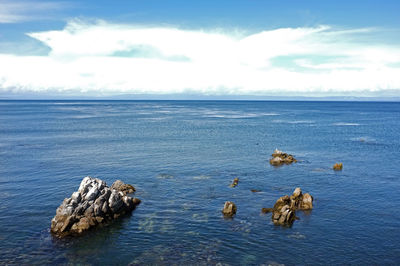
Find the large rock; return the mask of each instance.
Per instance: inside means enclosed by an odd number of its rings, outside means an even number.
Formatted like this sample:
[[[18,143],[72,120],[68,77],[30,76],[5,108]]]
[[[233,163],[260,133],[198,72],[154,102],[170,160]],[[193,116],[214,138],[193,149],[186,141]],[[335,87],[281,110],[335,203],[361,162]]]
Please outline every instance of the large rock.
[[[290,154],[285,153],[277,149],[276,149],[272,155],[272,157],[270,160],[270,164],[276,166],[278,166],[284,164],[290,164],[294,162],[297,162],[297,160]]]
[[[120,216],[131,212],[140,203],[139,199],[130,197],[125,194],[131,193],[132,186],[124,183],[118,180],[118,185],[114,186],[110,189],[105,182],[97,178],[85,177],[81,182],[78,191],[72,193],[71,198],[66,198],[61,205],[57,208],[55,217],[51,220],[51,232],[58,237],[64,237],[68,235],[78,235],[99,224],[110,221]]]
[[[263,208],[261,212],[266,213],[272,211],[272,220],[274,224],[279,225],[287,226],[291,226],[296,218],[295,210],[311,210],[313,207],[313,198],[309,193],[302,194],[301,188],[296,188],[291,196],[286,195],[279,198],[272,209],[267,208]]]

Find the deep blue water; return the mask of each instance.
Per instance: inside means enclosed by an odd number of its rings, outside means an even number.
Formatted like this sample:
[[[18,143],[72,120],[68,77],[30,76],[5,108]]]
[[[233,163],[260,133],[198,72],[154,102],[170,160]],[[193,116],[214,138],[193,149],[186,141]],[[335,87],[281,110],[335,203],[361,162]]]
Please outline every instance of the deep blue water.
[[[0,101],[0,264],[165,264],[222,264],[241,265],[279,264],[325,264],[333,265],[400,264],[400,103],[327,102],[125,101]],[[94,230],[80,238],[65,240],[54,239],[49,232],[50,221],[61,202],[79,187],[81,179],[88,175],[101,178],[111,185],[114,180],[120,179],[135,186],[142,203],[133,213],[109,226]],[[274,226],[269,215],[260,214],[261,207],[272,207],[278,197],[291,193],[298,186],[314,196],[314,209],[309,213],[297,212],[300,219],[290,228]],[[300,161],[296,164],[274,168],[267,163],[275,147],[290,153]],[[233,220],[223,219],[221,210],[226,200],[234,201],[239,209]],[[336,173],[331,168],[335,162],[343,162],[344,170]],[[235,189],[228,186],[235,177],[239,177],[239,184]],[[252,193],[250,189],[260,189],[261,193]]]

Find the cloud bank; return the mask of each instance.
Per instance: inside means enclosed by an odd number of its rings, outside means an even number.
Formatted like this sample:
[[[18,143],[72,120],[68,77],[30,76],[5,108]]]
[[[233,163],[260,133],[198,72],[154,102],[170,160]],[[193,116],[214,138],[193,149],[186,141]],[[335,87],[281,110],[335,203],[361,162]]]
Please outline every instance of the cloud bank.
[[[92,23],[76,20],[67,23],[65,29],[27,34],[50,48],[50,53],[45,56],[22,56],[7,54],[0,54],[0,92],[50,92],[101,95],[130,94],[171,94],[236,95],[302,95],[306,96],[319,95],[347,95],[360,96],[366,92],[378,95],[384,91],[390,91],[395,95],[400,96],[400,46],[393,46],[357,41],[361,35],[365,37],[373,33],[375,29],[362,29],[340,30],[327,26],[308,28],[283,28],[253,33],[193,30],[184,30],[176,28],[115,24],[99,21]]]

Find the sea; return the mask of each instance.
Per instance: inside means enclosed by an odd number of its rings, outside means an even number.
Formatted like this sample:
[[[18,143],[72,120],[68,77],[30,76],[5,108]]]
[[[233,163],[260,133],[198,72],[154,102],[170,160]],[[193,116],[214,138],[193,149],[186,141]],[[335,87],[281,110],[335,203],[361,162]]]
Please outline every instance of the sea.
[[[400,102],[208,101],[17,101],[1,100],[0,105],[0,264],[13,265],[400,265]],[[117,178],[136,187],[135,196],[143,201],[133,213],[105,226],[98,227],[79,237],[62,239],[54,238],[50,232],[50,222],[63,199],[71,196],[85,176],[99,177],[111,185]],[[260,209],[271,207],[279,197],[291,194],[297,186],[314,197],[314,208],[310,211],[296,211],[297,219],[290,228],[272,224],[271,214],[262,214]],[[299,162],[278,167],[270,166],[269,161],[275,148],[292,154]],[[231,219],[224,218],[221,211],[226,201],[233,201],[237,207],[237,214]],[[333,171],[332,166],[336,163],[343,163],[343,171]],[[229,187],[235,177],[239,178],[238,187]]]

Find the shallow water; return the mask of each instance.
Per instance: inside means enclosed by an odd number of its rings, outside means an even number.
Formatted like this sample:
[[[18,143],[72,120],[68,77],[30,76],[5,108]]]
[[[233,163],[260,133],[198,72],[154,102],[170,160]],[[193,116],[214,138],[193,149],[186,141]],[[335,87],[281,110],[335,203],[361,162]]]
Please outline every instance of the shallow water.
[[[284,264],[400,264],[400,214],[397,210],[400,205],[400,132],[400,103],[318,102],[255,102],[151,101],[0,101],[0,264],[141,264],[222,264],[241,265]],[[80,238],[63,240],[54,239],[49,232],[50,221],[61,202],[79,187],[81,179],[88,175],[104,179],[110,186],[115,179],[120,179],[137,187],[136,196],[143,201],[132,215],[119,220],[111,225],[96,229]],[[314,209],[310,212],[296,212],[300,218],[290,229],[272,225],[270,215],[259,214],[262,207],[271,207],[278,197],[291,193],[297,185],[314,196]],[[269,165],[268,160],[275,147],[290,153],[298,159],[299,163],[275,168]],[[238,212],[234,219],[223,219],[221,210],[226,200],[234,201],[238,207]],[[330,167],[337,162],[342,162],[344,167],[342,172],[333,172]],[[228,187],[236,176],[240,178],[239,185],[234,188]],[[262,190],[254,194],[251,189]]]

